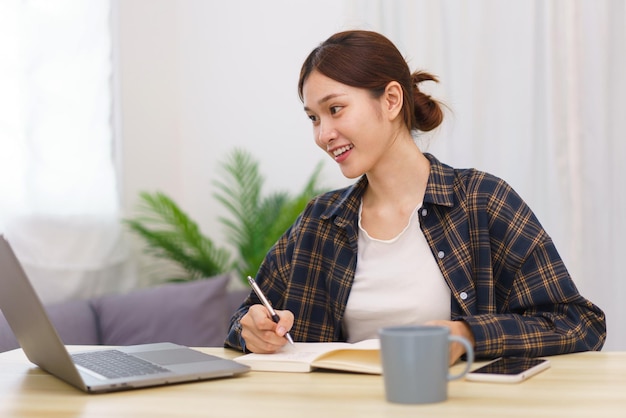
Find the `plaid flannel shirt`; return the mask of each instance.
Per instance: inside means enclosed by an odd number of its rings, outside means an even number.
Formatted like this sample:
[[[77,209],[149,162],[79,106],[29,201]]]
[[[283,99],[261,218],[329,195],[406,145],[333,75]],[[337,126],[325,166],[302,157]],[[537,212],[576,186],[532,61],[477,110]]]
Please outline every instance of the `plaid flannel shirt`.
[[[599,308],[580,295],[552,241],[528,206],[506,182],[489,174],[472,169],[454,169],[441,163],[433,155],[425,154],[431,163],[430,175],[420,214],[420,225],[451,292],[451,319],[466,321],[474,334],[476,356],[486,358],[517,355],[539,356],[602,349],[606,335],[605,315]],[[355,272],[357,260],[358,209],[368,179],[364,176],[350,187],[321,195],[312,200],[296,221],[269,251],[257,274],[256,280],[276,309],[287,309],[294,313],[295,319],[291,334],[295,341],[322,342],[345,340],[342,320]],[[260,303],[253,293],[232,317],[225,346],[245,350],[239,321],[251,304]]]

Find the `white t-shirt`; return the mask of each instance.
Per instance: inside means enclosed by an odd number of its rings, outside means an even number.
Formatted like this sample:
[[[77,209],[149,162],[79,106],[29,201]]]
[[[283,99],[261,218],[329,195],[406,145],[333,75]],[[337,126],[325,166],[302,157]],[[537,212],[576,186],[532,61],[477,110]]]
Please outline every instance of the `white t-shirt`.
[[[359,212],[359,229],[357,265],[354,279],[344,316],[344,325],[349,343],[371,338],[378,338],[377,332],[382,327],[387,326],[419,324],[436,319],[450,320],[451,293],[419,225],[418,211],[421,203],[413,213],[406,228],[397,236],[389,240],[381,240],[370,237],[361,225],[361,208]]]

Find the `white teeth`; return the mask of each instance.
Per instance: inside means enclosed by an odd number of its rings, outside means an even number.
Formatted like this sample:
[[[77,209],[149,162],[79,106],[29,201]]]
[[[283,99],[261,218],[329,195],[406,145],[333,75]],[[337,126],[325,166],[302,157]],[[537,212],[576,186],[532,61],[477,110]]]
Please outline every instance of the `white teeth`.
[[[336,157],[353,148],[353,145],[348,145],[337,149],[333,151],[333,155]]]

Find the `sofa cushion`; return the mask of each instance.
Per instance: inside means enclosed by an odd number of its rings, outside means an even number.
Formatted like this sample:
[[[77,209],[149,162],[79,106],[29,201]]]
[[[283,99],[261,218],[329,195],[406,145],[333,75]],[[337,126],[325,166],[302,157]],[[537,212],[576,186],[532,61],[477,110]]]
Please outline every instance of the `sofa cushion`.
[[[226,299],[226,308],[228,315],[228,320],[238,310],[246,299],[250,294],[250,287],[245,289],[238,289],[227,292]]]
[[[96,320],[89,301],[85,300],[76,300],[48,306],[45,307],[49,317],[64,344],[73,345],[91,345],[100,343],[97,328]],[[4,316],[0,314],[0,352],[11,350],[20,347]]]
[[[50,306],[46,309],[64,345],[89,345],[100,344],[99,337],[97,330],[97,321],[93,310],[88,300],[75,300]]]
[[[139,290],[119,295],[110,295],[94,298],[92,304],[99,321],[100,341],[105,345],[127,345],[158,342],[171,342],[191,346],[222,346],[227,331],[228,313],[226,307],[226,289],[229,279],[229,275],[221,275],[206,279],[189,282],[167,284]]]

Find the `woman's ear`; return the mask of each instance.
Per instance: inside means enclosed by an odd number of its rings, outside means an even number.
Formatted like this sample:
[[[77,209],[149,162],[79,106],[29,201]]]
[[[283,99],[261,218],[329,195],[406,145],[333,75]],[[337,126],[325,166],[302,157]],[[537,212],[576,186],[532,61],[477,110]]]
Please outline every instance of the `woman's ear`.
[[[383,109],[388,116],[389,120],[394,120],[397,116],[401,114],[402,110],[403,102],[403,91],[401,85],[396,81],[390,81],[387,85],[383,94]]]

